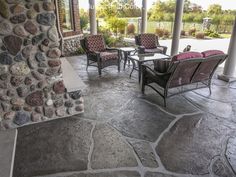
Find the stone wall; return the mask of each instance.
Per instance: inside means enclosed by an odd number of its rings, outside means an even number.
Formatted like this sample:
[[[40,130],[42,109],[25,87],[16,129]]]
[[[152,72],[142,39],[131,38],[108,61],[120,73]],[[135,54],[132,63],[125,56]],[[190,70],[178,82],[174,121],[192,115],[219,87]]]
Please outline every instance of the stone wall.
[[[61,53],[59,49],[59,41],[56,23],[55,7],[54,2],[47,0],[0,0],[0,130],[17,127],[32,123],[44,121],[55,118],[63,117],[83,112],[83,101],[80,91],[71,93],[67,93],[62,78],[62,74],[60,57]]]
[[[81,48],[80,43],[80,41],[83,37],[83,35],[79,35],[81,36],[78,36],[71,38],[64,39],[63,54],[66,56],[71,56],[80,54],[79,51],[80,46]]]

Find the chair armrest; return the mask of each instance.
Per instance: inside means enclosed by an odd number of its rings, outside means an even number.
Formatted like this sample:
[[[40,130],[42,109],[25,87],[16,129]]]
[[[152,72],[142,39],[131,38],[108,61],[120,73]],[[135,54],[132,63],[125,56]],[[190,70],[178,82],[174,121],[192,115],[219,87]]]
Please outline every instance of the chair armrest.
[[[143,46],[139,46],[138,49],[138,53],[140,54],[144,54],[145,52],[145,47]]]
[[[100,56],[100,52],[96,51],[88,51],[88,54],[94,54],[98,56]]]
[[[168,47],[167,46],[163,46],[159,45],[156,47],[161,47],[163,50],[163,54],[166,54]]]
[[[106,50],[111,51],[118,51],[119,53],[119,49],[115,48],[106,47]]]

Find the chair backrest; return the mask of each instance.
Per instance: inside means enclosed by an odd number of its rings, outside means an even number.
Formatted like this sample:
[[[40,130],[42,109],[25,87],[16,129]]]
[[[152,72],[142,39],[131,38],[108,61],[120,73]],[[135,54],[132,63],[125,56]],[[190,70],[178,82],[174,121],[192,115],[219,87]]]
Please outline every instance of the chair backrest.
[[[104,37],[101,35],[92,35],[85,37],[85,45],[88,51],[93,52],[98,51],[96,52],[101,52],[106,50],[106,47]]]
[[[227,56],[224,52],[216,50],[215,51],[211,50],[212,51],[208,51],[202,52],[203,56],[205,59],[199,66],[194,75],[192,79],[192,83],[194,83],[202,81],[210,80],[214,74],[215,71],[219,65],[223,62],[224,62],[227,57]]]
[[[201,53],[197,52],[187,52],[183,53],[173,56],[168,71],[172,73],[170,79],[169,77],[168,86],[170,88],[181,86],[183,85],[190,84],[191,82],[192,77],[197,69],[199,65],[203,59],[203,55]]]
[[[195,58],[191,59],[183,60],[173,62],[170,67],[171,68],[169,69],[174,68],[170,78],[169,79],[167,87],[172,88],[185,85],[190,84],[193,76],[198,67],[202,61],[204,59],[200,58]]]
[[[223,62],[228,57],[221,51],[222,52],[216,51],[217,52],[210,51],[206,51],[201,54],[196,52],[190,52],[182,53],[173,57],[172,59],[172,63],[169,68],[170,71],[171,69],[171,75],[168,81],[167,86],[167,87],[172,88],[189,84],[198,82],[202,82],[207,80],[211,80],[213,75],[219,64]]]
[[[149,33],[144,33],[146,34],[141,34],[139,35],[139,39],[140,45],[145,47],[147,49],[152,49],[157,47],[158,43],[157,36],[155,34]]]

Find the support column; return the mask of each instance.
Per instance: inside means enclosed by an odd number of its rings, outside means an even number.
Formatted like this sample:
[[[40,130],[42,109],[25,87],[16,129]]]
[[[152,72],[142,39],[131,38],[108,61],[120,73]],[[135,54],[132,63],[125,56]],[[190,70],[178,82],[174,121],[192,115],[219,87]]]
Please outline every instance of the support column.
[[[94,35],[97,34],[97,29],[96,16],[95,1],[96,0],[89,0],[89,12],[90,28],[90,34]]]
[[[176,0],[176,6],[175,17],[173,33],[172,40],[171,54],[172,56],[178,54],[179,46],[179,42],[181,33],[182,19],[184,7],[184,0]]]
[[[141,25],[141,34],[145,33],[147,28],[147,0],[142,0],[142,10]]]
[[[235,19],[234,26],[232,32],[232,33],[228,50],[228,57],[225,63],[223,74],[218,76],[219,79],[229,82],[234,81],[236,81],[235,71],[236,69],[236,17]]]

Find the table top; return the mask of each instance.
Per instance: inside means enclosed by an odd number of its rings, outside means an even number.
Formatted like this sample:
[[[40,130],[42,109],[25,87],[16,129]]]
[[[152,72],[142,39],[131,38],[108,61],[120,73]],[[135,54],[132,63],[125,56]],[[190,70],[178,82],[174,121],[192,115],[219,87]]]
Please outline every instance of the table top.
[[[130,59],[140,62],[150,61],[162,59],[170,59],[171,57],[167,55],[159,53],[154,53],[156,54],[141,54],[128,56]]]
[[[118,48],[122,51],[127,52],[131,52],[136,50],[136,48],[132,47],[121,47],[123,48]]]

